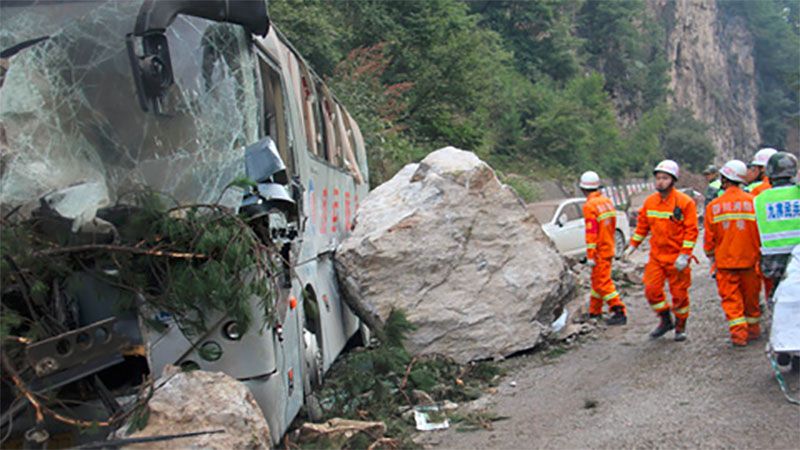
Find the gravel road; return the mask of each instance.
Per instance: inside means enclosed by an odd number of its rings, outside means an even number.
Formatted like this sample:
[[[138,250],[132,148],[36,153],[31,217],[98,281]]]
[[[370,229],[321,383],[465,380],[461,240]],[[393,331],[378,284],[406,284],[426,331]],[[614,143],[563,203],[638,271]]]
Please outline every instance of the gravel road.
[[[600,330],[591,338],[556,358],[546,352],[505,360],[508,373],[496,393],[488,396],[488,403],[494,412],[509,419],[495,423],[492,431],[460,432],[453,429],[421,435],[417,441],[429,448],[476,448],[509,449],[544,448],[659,448],[672,447],[794,449],[800,448],[800,407],[788,403],[781,393],[765,356],[765,337],[744,348],[733,348],[729,343],[726,324],[716,291],[715,281],[708,276],[708,264],[703,257],[701,263],[693,266],[693,284],[690,294],[692,312],[688,324],[689,340],[683,343],[673,342],[671,333],[659,340],[650,340],[647,335],[658,321],[645,302],[642,286],[632,286],[624,298],[629,308],[629,325]],[[786,374],[794,397],[800,396],[800,376]]]

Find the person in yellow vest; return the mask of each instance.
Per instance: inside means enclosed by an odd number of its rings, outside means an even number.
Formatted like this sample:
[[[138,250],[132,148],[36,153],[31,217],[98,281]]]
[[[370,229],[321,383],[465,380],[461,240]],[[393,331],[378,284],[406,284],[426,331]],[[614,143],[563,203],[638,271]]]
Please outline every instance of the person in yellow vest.
[[[797,158],[787,152],[778,152],[769,159],[766,171],[773,186],[754,199],[754,205],[756,220],[761,241],[761,257],[760,268],[763,275],[774,283],[772,294],[779,284],[787,268],[793,249],[800,244],[800,176]],[[784,366],[792,364],[793,355],[787,353],[778,353],[776,358],[779,365]],[[768,296],[768,305],[772,303]]]
[[[777,150],[770,148],[762,148],[756,153],[748,166],[746,180],[747,184],[744,190],[754,196],[758,196],[762,192],[770,188],[771,186],[769,178],[766,174],[766,167],[770,157],[777,153]],[[773,284],[770,278],[760,275],[761,283],[764,288],[765,298],[768,298],[773,288]]]
[[[794,184],[798,165],[797,158],[786,152],[778,152],[770,158],[767,168],[767,173],[774,186],[770,189],[766,190],[756,197],[755,206],[758,228],[762,243],[761,252],[762,256],[760,265],[762,275],[777,286],[786,269],[789,257],[795,245],[800,244],[800,187]]]

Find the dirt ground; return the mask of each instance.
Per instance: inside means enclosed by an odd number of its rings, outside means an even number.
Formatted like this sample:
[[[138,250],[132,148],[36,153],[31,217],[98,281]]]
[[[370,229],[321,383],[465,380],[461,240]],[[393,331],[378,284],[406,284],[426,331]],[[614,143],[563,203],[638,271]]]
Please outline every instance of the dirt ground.
[[[560,448],[618,448],[711,447],[779,449],[800,448],[800,407],[786,402],[765,356],[765,337],[744,348],[733,348],[729,343],[726,323],[718,299],[715,282],[708,275],[708,263],[704,258],[693,268],[693,285],[690,292],[691,314],[688,324],[689,339],[681,343],[673,341],[671,332],[659,340],[650,340],[647,335],[658,322],[646,303],[641,286],[632,286],[624,298],[629,309],[628,325],[600,330],[581,344],[556,357],[546,351],[504,361],[508,374],[495,394],[487,396],[491,411],[510,418],[495,423],[492,431],[459,432],[455,429],[421,434],[416,441],[429,448],[494,449]],[[793,396],[800,397],[800,376],[786,374]],[[643,253],[634,258],[646,258]]]

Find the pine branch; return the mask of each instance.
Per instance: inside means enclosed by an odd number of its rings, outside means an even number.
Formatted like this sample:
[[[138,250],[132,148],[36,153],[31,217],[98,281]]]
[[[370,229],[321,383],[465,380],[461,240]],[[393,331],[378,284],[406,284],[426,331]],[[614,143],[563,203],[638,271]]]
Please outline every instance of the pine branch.
[[[176,252],[144,249],[135,247],[114,245],[98,244],[90,244],[78,246],[57,248],[38,251],[31,254],[36,257],[41,257],[71,253],[77,253],[91,251],[103,250],[113,252],[124,252],[134,254],[165,257],[181,259],[207,259],[207,255],[187,252]]]

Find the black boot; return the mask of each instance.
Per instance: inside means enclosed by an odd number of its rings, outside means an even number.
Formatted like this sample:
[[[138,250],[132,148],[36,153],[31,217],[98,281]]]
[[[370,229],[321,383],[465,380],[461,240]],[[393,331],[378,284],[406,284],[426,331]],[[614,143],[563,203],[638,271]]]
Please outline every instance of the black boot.
[[[669,310],[668,310],[661,313],[660,314],[661,321],[658,327],[650,333],[650,337],[653,339],[659,338],[674,328],[671,314]]]
[[[615,306],[610,309],[614,313],[611,317],[606,320],[606,324],[609,326],[621,325],[625,325],[627,322],[627,318],[625,314],[624,310],[622,306]]]
[[[675,331],[674,340],[678,342],[685,341],[687,339],[686,324],[686,319],[680,319],[676,318]]]

